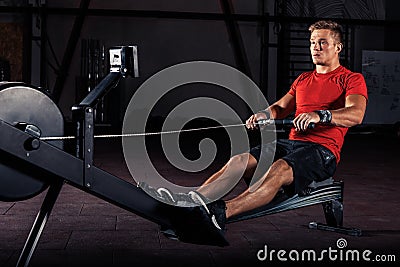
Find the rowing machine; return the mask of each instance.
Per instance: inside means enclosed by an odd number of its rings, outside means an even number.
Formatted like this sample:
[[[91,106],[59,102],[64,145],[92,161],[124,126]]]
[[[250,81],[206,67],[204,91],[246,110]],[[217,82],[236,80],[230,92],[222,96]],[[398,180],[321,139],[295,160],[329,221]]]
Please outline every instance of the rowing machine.
[[[4,83],[0,85],[0,201],[18,201],[32,198],[47,189],[46,195],[19,258],[17,266],[24,266],[28,265],[38,243],[43,230],[64,183],[68,184],[158,224],[164,229],[171,229],[178,233],[177,238],[183,242],[221,246],[227,246],[228,242],[220,231],[211,231],[197,222],[195,218],[190,218],[185,208],[169,205],[153,198],[136,186],[93,165],[94,139],[94,109],[101,98],[110,90],[115,87],[121,79],[127,76],[137,77],[138,69],[136,47],[115,47],[110,49],[110,58],[111,66],[110,73],[78,104],[72,108],[74,122],[76,126],[76,137],[77,143],[75,155],[63,151],[63,140],[43,140],[43,136],[63,137],[64,133],[64,120],[60,111],[48,95],[42,92],[37,88],[21,83]],[[176,224],[177,219],[196,226],[196,233],[190,233],[183,229],[177,229]],[[337,195],[333,194],[323,199],[315,198],[313,204],[324,203],[338,199]],[[293,199],[288,206],[292,208],[302,207],[297,202],[301,200]],[[338,190],[336,186],[327,188],[327,192]],[[278,212],[288,209],[274,209]]]
[[[180,231],[183,235],[179,239],[185,242],[223,246],[229,245],[224,236],[218,231],[212,232],[198,224],[194,220],[188,217],[184,208],[169,205],[154,199],[137,186],[111,174],[93,165],[94,137],[93,111],[97,103],[108,91],[116,86],[121,78],[138,75],[136,46],[110,48],[111,71],[80,103],[72,108],[74,120],[77,131],[77,143],[76,156],[64,151],[62,141],[42,140],[41,136],[49,136],[62,137],[64,133],[64,121],[61,113],[50,97],[35,87],[20,83],[1,83],[0,100],[0,201],[18,201],[31,198],[39,194],[48,188],[46,195],[18,260],[17,266],[28,266],[50,214],[64,183],[68,184],[158,224],[175,230],[174,219],[183,218],[190,224],[197,225],[197,236],[184,237],[184,231]]]

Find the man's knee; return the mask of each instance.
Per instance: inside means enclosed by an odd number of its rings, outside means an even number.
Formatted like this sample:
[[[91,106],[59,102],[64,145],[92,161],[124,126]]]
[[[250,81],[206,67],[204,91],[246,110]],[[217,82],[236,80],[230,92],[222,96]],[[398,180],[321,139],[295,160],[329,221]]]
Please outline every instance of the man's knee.
[[[251,154],[247,153],[244,153],[236,155],[232,156],[226,165],[226,167],[227,167],[232,170],[233,169],[239,170],[242,174],[243,178],[250,177],[252,176],[255,170],[257,165],[257,161]]]
[[[282,159],[278,159],[278,160],[274,162],[271,166],[270,170],[270,174],[276,178],[277,179],[279,179],[282,185],[287,185],[292,183],[294,179],[293,174],[293,170],[292,168],[286,161]]]
[[[241,154],[235,155],[230,158],[227,164],[227,165],[247,168],[255,168],[256,164],[257,166],[257,161],[251,154],[247,153],[243,153]]]

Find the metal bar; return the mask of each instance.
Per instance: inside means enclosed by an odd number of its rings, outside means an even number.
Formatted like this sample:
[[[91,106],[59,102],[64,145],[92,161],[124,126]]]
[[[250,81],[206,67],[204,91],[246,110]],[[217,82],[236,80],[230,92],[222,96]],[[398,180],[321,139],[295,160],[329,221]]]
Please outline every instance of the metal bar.
[[[302,71],[300,72],[310,71],[313,69],[311,68],[298,68],[294,69],[291,69],[291,71]],[[296,79],[299,75],[290,75],[287,77],[296,77]]]
[[[349,28],[351,29],[350,45],[350,59],[349,66],[353,71],[355,68],[355,64],[354,60],[355,56],[355,27],[353,26]],[[386,44],[386,40],[384,43]]]
[[[31,83],[31,77],[32,53],[31,49],[32,45],[32,7],[29,3],[23,10],[24,23],[23,34],[23,61],[22,80],[27,83]]]
[[[181,208],[169,205],[156,200],[135,185],[93,166],[91,171],[94,178],[90,188],[83,185],[83,160],[73,156],[66,152],[45,142],[39,140],[39,145],[37,149],[32,151],[27,152],[24,147],[24,143],[32,136],[14,127],[0,119],[0,150],[1,150],[16,157],[17,159],[27,163],[31,168],[28,173],[34,173],[38,169],[44,170],[50,178],[65,181],[70,185],[74,186],[84,191],[141,216],[156,223],[169,226],[171,225],[171,219],[181,214]]]
[[[264,20],[260,23],[260,36],[261,34],[260,43],[260,74],[259,72],[260,80],[260,87],[266,99],[269,99],[268,94],[268,87],[269,71],[268,67],[269,59],[269,50],[270,46],[269,41],[269,21],[268,23],[266,19],[262,19]],[[265,0],[261,0],[261,12],[262,16],[269,16],[269,15],[265,10]]]
[[[67,45],[60,68],[59,73],[56,80],[55,85],[52,92],[54,100],[58,103],[63,89],[66,78],[67,78],[69,69],[77,43],[79,39],[80,34],[86,15],[90,2],[90,0],[81,0],[80,7],[77,14]]]
[[[80,102],[78,106],[83,107],[90,107],[94,108],[95,106],[102,97],[110,90],[116,86],[119,82],[123,75],[119,72],[110,72],[89,94]]]
[[[290,48],[308,48],[311,46],[307,45],[290,45]]]
[[[47,14],[44,12],[46,4],[45,3],[40,5],[40,25],[41,29],[40,48],[40,84],[42,88],[47,88],[47,72],[46,68],[47,64]]]
[[[362,234],[362,230],[357,228],[348,228],[340,226],[336,227],[327,225],[325,224],[314,222],[310,222],[309,225],[309,229],[314,229],[327,231],[339,233],[348,235],[353,236],[361,236]]]
[[[300,37],[291,37],[291,40],[295,40],[300,41],[309,42],[309,39],[308,38]],[[301,31],[302,34],[303,32],[306,36],[306,33],[308,36],[309,32],[310,31]],[[292,34],[294,31],[295,30],[291,30]]]
[[[311,64],[309,65],[314,64],[309,60],[291,60],[288,62],[293,63],[302,63]]]
[[[109,9],[94,9],[87,9],[86,16],[122,17],[132,17],[155,18],[188,19],[186,20],[226,20],[225,15],[218,13],[192,12],[161,11],[159,10],[131,10]],[[271,22],[286,22],[311,23],[321,19],[327,19],[322,17],[293,17],[280,15],[276,16],[270,16],[267,18],[261,15],[245,14],[232,14],[232,19],[239,21],[257,22],[266,19]],[[342,24],[363,25],[380,26],[400,25],[400,19],[380,20],[346,19],[340,18],[335,18],[335,21]],[[46,11],[48,15],[79,15],[81,12],[80,8],[55,8],[47,7]],[[0,13],[23,13],[28,7],[6,6],[0,6]],[[35,13],[39,13],[38,8],[35,7],[31,9]]]
[[[92,107],[88,107],[83,110],[85,111],[83,124],[84,128],[83,149],[83,156],[84,164],[83,168],[84,178],[84,185],[90,189],[92,182],[93,184],[94,179],[92,171],[93,167],[94,142],[94,110]]]
[[[287,36],[289,24],[285,23],[280,23],[280,29],[278,33],[277,32],[278,37],[277,42],[277,58],[279,58],[282,60],[277,60],[276,69],[277,67],[277,77],[276,98],[278,99],[282,97],[286,93],[287,89],[286,84],[287,79],[286,76],[290,72],[289,65],[285,62],[289,61],[286,59],[289,57],[288,52],[291,50],[287,47],[288,45],[287,40],[288,40]]]
[[[142,217],[158,224],[171,227],[173,218],[179,215],[181,208],[169,205],[162,202],[158,201],[150,196],[141,189],[135,185],[112,175],[96,167],[92,168],[93,177],[95,177],[92,182],[90,189],[86,191],[120,207],[132,212]]]
[[[236,21],[232,18],[233,12],[233,8],[231,0],[220,0],[220,3],[223,13],[226,17],[225,23],[227,28],[228,34],[232,42],[234,55],[235,59],[238,69],[245,73],[247,76],[252,77],[250,67],[247,56],[240,30],[239,26]]]
[[[51,184],[49,188],[41,207],[39,211],[29,234],[22,251],[20,255],[16,267],[28,266],[32,256],[38,244],[39,240],[53,208],[56,201],[61,190],[63,185],[63,181],[55,179],[52,185]]]
[[[308,53],[294,52],[289,52],[289,55],[298,56],[310,56],[310,55],[309,51]]]

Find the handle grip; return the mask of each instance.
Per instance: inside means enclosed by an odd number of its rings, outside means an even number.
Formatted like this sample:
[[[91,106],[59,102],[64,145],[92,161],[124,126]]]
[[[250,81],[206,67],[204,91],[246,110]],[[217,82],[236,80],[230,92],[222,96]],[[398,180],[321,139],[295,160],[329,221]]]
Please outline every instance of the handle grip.
[[[264,119],[257,121],[258,126],[259,125],[268,125],[272,124],[286,126],[292,126],[293,124],[293,119]],[[311,123],[308,125],[308,129],[312,129],[315,128],[315,123]]]

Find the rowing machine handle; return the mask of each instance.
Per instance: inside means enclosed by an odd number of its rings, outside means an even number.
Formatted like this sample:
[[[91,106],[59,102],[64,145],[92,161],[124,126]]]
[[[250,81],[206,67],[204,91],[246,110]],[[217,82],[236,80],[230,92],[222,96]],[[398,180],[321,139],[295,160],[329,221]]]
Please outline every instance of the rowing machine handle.
[[[263,119],[265,120],[261,120],[257,121],[257,124],[262,125],[267,125],[271,124],[287,126],[291,125],[292,127],[293,123],[293,119],[274,119],[276,120],[268,119]],[[312,129],[315,128],[315,123],[310,123],[308,127],[308,129]]]

